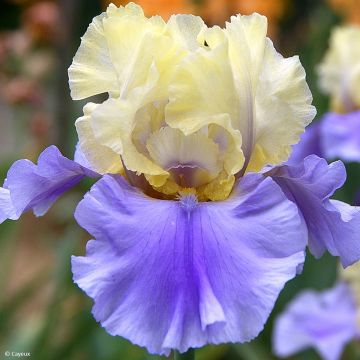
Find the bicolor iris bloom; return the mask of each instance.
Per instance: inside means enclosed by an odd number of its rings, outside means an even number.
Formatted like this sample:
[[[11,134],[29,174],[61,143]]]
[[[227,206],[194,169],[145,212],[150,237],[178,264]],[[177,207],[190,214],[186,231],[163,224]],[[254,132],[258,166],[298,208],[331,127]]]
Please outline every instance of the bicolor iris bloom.
[[[335,190],[343,185],[346,175],[341,161],[330,164],[314,155],[295,165],[284,165],[305,127],[315,116],[311,95],[298,57],[282,58],[266,35],[267,19],[257,14],[249,16],[234,16],[224,29],[218,27],[208,28],[200,18],[189,15],[173,15],[166,24],[160,17],[146,18],[139,6],[131,4],[118,8],[112,5],[89,25],[69,70],[71,93],[75,100],[106,92],[110,96],[102,104],[87,103],[83,114],[75,123],[80,140],[74,161],[64,158],[54,146],[42,152],[37,166],[26,160],[17,161],[10,169],[2,191],[1,209],[8,218],[16,218],[24,211],[32,209],[41,216],[61,194],[86,176],[101,178],[84,197],[75,211],[76,221],[93,236],[86,249],[86,255],[71,258],[74,281],[94,300],[93,315],[111,335],[122,336],[154,353],[168,355],[173,348],[181,352],[210,343],[243,342],[253,339],[262,329],[284,284],[301,271],[306,244],[317,258],[327,250],[347,266],[360,258],[360,210],[330,199]]]

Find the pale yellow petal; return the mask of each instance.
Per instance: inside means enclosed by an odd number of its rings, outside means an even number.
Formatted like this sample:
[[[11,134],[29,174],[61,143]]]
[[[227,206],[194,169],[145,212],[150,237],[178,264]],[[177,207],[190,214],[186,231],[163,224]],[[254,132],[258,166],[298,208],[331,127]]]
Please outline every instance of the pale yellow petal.
[[[176,42],[185,49],[192,51],[196,50],[199,46],[203,46],[203,43],[198,43],[198,36],[206,27],[203,20],[200,17],[191,15],[173,15],[169,20],[166,27],[167,31],[175,42]]]
[[[311,104],[312,100],[312,96],[305,79],[305,72],[297,56],[289,58],[284,58],[275,50],[271,41],[267,38],[264,60],[259,82],[257,87],[255,107],[256,118],[255,129],[255,148],[247,171],[257,171],[267,164],[278,164],[286,160],[289,156],[291,152],[291,145],[297,143],[306,126],[312,121],[316,113],[315,109]]]
[[[239,103],[239,114],[234,120],[236,128],[240,130],[243,140],[242,148],[247,162],[249,161],[254,145],[254,141],[255,135],[254,131],[255,121],[255,112],[254,103],[259,76],[263,62],[265,42],[267,29],[267,18],[256,13],[249,16],[233,16],[230,23],[226,24],[225,34],[229,44],[229,56],[234,78],[235,85]]]
[[[167,101],[156,102],[150,103],[137,111],[132,133],[132,138],[135,145],[143,154],[148,154],[147,143],[148,139],[151,135],[153,133],[157,131],[162,127],[166,125],[164,118],[164,109]]]
[[[95,17],[82,38],[80,46],[69,69],[69,83],[71,91],[71,95],[74,100],[83,99],[96,94],[107,92],[119,92],[119,86],[117,80],[117,75],[111,59],[103,27],[103,20],[106,16],[106,12],[96,17]]]
[[[113,97],[121,96],[125,98],[130,91],[146,82],[149,76],[149,72],[153,63],[159,67],[173,58],[176,52],[169,35],[166,34],[165,28],[166,24],[160,17],[146,18],[141,8],[131,2],[125,7],[118,8],[111,4],[106,12],[95,18],[89,27],[83,38],[80,46],[69,69],[70,86],[73,99],[80,99],[107,91]]]
[[[140,87],[146,86],[149,78],[151,69],[155,67],[158,77],[156,87],[152,93],[154,96],[151,100],[163,100],[167,95],[168,86],[178,62],[191,51],[198,47],[197,40],[198,34],[205,25],[201,18],[189,15],[181,15],[173,16],[167,25],[160,17],[149,18],[115,15],[105,19],[103,22],[110,53],[117,71],[120,85],[120,97],[123,99],[138,96],[133,94]]]
[[[146,82],[151,64],[158,58],[165,56],[171,47],[170,38],[164,35],[165,29],[165,23],[159,18],[149,19],[138,13],[126,13],[120,7],[108,17],[103,20],[104,31],[112,60],[117,73],[120,89],[120,97],[125,98],[130,91],[135,88],[142,85]]]
[[[108,147],[121,156],[125,166],[128,170],[146,175],[151,184],[155,186],[160,186],[164,184],[169,174],[135,147],[132,137],[132,131],[136,119],[137,105],[130,102],[117,99],[109,99],[102,104],[98,106],[92,114],[91,119],[91,123],[96,139],[102,144]]]
[[[166,121],[171,127],[180,129],[184,134],[188,135],[208,127],[210,125],[215,124],[224,128],[232,137],[234,146],[231,152],[237,156],[230,159],[225,159],[225,166],[227,171],[232,174],[237,172],[243,167],[244,159],[241,148],[242,140],[240,131],[235,129],[232,124],[232,118],[236,118],[238,113],[238,102],[234,87],[231,69],[227,59],[227,47],[225,43],[212,50],[200,49],[186,57],[179,65],[173,81],[170,86],[170,99],[165,112],[165,117]]]
[[[120,156],[110,148],[101,144],[95,137],[91,125],[91,113],[100,105],[92,103],[88,103],[84,108],[84,115],[76,120],[75,124],[79,139],[79,145],[85,157],[92,166],[95,171],[101,174],[110,173],[121,173],[123,169]]]
[[[241,16],[239,15],[231,17],[231,21],[226,24],[225,33],[229,43],[229,55],[238,87],[247,86],[246,81],[251,81],[252,88],[255,90],[259,78],[259,74],[261,70],[263,61],[267,29],[267,20],[265,16],[256,13],[246,16]]]
[[[153,160],[164,169],[168,171],[174,176],[178,174],[185,166],[190,168],[184,171],[190,171],[192,179],[188,179],[187,183],[179,184],[188,187],[197,187],[209,182],[215,178],[222,169],[223,165],[219,160],[219,149],[217,144],[206,136],[200,133],[196,133],[185,136],[179,129],[173,129],[169,127],[165,127],[152,134],[147,141],[147,147],[150,155]]]
[[[226,42],[225,33],[222,28],[218,26],[214,26],[210,28],[203,28],[201,32],[199,33],[198,38],[198,42],[201,43],[206,44],[206,46],[212,49]]]
[[[266,17],[256,14],[251,15],[232,17],[231,23],[227,24],[225,32],[229,42],[229,54],[235,80],[235,84],[241,104],[240,121],[239,125],[243,138],[243,150],[246,158],[250,151],[251,159],[247,171],[257,171],[267,164],[277,164],[287,159],[291,150],[291,145],[297,142],[305,127],[315,117],[315,110],[311,105],[312,97],[305,80],[305,73],[297,57],[285,59],[274,49],[271,41],[266,37],[267,25]],[[247,121],[243,120],[247,117]]]

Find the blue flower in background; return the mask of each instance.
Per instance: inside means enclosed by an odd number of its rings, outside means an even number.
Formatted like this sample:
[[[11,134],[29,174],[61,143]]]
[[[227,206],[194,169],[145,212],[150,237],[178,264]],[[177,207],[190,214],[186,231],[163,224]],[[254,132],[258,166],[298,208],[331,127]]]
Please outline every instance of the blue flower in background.
[[[329,160],[340,159],[346,162],[360,162],[360,111],[355,111],[347,114],[328,113],[319,121],[309,126],[303,134],[299,143],[294,146],[293,152],[289,160],[290,163],[295,163],[300,161],[310,154],[315,154]]]
[[[311,347],[315,348],[324,360],[339,360],[347,343],[359,336],[359,329],[356,322],[356,314],[357,310],[354,296],[348,285],[344,283],[339,283],[333,288],[322,292],[318,292],[311,290],[306,290],[300,293],[287,307],[284,312],[277,317],[274,328],[273,337],[273,345],[274,353],[280,357],[288,357],[306,349]]]
[[[317,292],[312,290],[305,290],[298,294],[279,316],[276,318],[273,333],[273,349],[275,354],[280,357],[287,357],[311,347],[315,348],[324,360],[336,360],[340,359],[345,347],[350,341],[359,339],[360,333],[360,263],[357,263],[345,269],[339,267],[339,280],[332,288],[321,292]]]

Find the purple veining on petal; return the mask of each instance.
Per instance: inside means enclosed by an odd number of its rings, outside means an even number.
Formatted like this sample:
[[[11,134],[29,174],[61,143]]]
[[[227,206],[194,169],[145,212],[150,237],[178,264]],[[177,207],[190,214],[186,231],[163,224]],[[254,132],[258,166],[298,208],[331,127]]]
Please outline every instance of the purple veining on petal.
[[[356,324],[356,307],[354,298],[352,293],[346,284],[340,284],[331,289],[320,293],[314,291],[308,290],[301,293],[294,299],[280,316],[276,319],[273,336],[273,346],[275,354],[280,357],[287,357],[305,349],[313,346],[321,355],[324,360],[336,360],[340,359],[343,349],[348,342],[355,338],[358,332]]]
[[[308,228],[309,234],[308,246],[313,255],[319,259],[327,249],[333,256],[339,256],[343,266],[348,266],[360,259],[360,244],[358,235],[360,232],[360,209],[339,201],[330,200],[330,198],[336,190],[342,186],[346,178],[346,172],[343,164],[339,161],[332,163],[329,166],[325,160],[314,155],[306,157],[303,162],[296,165],[285,165],[277,167],[269,171],[267,175],[271,176],[281,187],[288,198],[296,204],[301,212]]]
[[[273,180],[257,174],[249,174],[240,180],[229,200],[218,202],[198,202],[193,194],[182,194],[179,201],[159,200],[150,198],[131,186],[120,176],[105,175],[91,190],[79,204],[75,214],[78,223],[97,239],[89,241],[86,256],[72,258],[74,280],[94,301],[93,315],[110,334],[122,336],[139,345],[147,348],[151,353],[168,354],[172,348],[184,352],[190,347],[200,347],[208,343],[242,342],[251,340],[261,331],[279,293],[287,281],[295,276],[297,267],[304,261],[304,250],[306,243],[306,229],[302,226],[296,206],[287,199]]]

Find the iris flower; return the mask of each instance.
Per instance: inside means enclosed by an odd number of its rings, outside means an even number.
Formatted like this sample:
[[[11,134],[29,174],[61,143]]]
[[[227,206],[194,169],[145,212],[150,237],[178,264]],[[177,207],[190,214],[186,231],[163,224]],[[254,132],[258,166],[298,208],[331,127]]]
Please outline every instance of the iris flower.
[[[279,315],[275,322],[273,337],[273,348],[276,355],[280,357],[287,357],[313,346],[319,353],[323,360],[339,360],[347,343],[359,336],[359,329],[356,323],[356,303],[351,289],[347,284],[339,282],[336,286],[328,290],[322,292],[318,292],[311,290],[306,290],[300,293],[288,306],[283,313]]]
[[[36,165],[26,160],[20,160],[11,167],[0,195],[2,217],[16,219],[25,211],[32,209],[36,215],[42,215],[61,194],[87,176],[100,177],[75,210],[76,221],[93,236],[88,243],[85,256],[72,257],[73,280],[94,300],[93,315],[109,334],[122,336],[154,353],[168,355],[172,349],[183,351],[210,343],[245,342],[255,338],[262,329],[284,284],[302,270],[306,244],[317,258],[327,250],[346,266],[360,259],[360,210],[329,198],[347,177],[341,161],[331,164],[313,155],[296,165],[284,165],[305,127],[315,115],[311,94],[305,80],[305,72],[297,56],[283,59],[266,36],[267,22],[265,17],[255,14],[248,16],[234,16],[224,29],[218,27],[208,28],[200,18],[189,15],[173,15],[166,24],[160,17],[146,18],[139,6],[131,4],[118,8],[112,5],[89,25],[69,70],[71,94],[75,100],[106,92],[109,98],[100,104],[88,103],[84,108],[84,113],[75,124],[80,139],[74,161],[64,158],[55,146],[45,149]]]
[[[297,163],[310,154],[315,154],[330,160],[338,158],[347,162],[360,162],[360,40],[360,26],[348,25],[335,28],[331,35],[329,48],[318,68],[319,82],[320,89],[326,94],[330,96],[330,112],[317,122],[309,126],[299,142],[295,147],[290,161]]]
[[[360,262],[352,266],[345,269],[340,268],[339,281],[330,289],[320,292],[316,292],[312,290],[305,290],[298,295],[276,319],[273,334],[273,346],[275,354],[280,357],[285,357],[290,356],[309,347],[314,347],[321,355],[324,360],[339,360],[347,343],[360,337]]]

